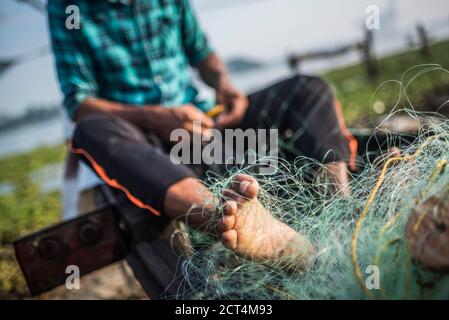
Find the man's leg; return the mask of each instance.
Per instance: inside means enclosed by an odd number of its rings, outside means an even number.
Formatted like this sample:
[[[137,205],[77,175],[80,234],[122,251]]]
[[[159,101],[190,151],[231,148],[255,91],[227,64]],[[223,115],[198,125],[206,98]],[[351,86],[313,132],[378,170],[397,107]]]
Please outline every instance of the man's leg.
[[[101,115],[86,117],[77,124],[72,144],[72,151],[80,155],[82,159],[88,163],[107,184],[124,192],[130,201],[139,207],[146,209],[152,213],[158,215],[164,214],[171,219],[186,215],[193,203],[204,203],[204,197],[211,197],[210,193],[186,166],[173,164],[161,145],[151,144],[143,133],[137,128],[128,122],[117,117]],[[210,220],[201,215],[192,213],[189,217],[189,224],[199,227]]]
[[[133,203],[158,215],[162,213],[172,219],[180,218],[190,212],[187,222],[194,227],[212,230],[208,227],[215,218],[214,201],[212,194],[203,184],[193,177],[192,172],[184,166],[174,165],[167,154],[160,148],[150,144],[139,130],[124,120],[115,117],[98,115],[89,117],[80,121],[76,129],[72,149],[91,165],[102,179],[112,187],[122,190]],[[256,180],[246,175],[238,175],[227,189],[223,191],[222,216],[218,219],[217,232],[224,245],[233,250],[239,255],[247,258],[284,264],[293,269],[304,268],[313,257],[313,247],[308,240],[286,225],[273,217],[257,200],[259,186]],[[192,215],[192,207],[197,209]]]
[[[340,107],[329,86],[322,80],[316,77],[302,76],[296,76],[277,83],[249,96],[250,105],[241,125],[242,129],[251,128],[276,128],[280,130],[280,135],[286,138],[288,142],[300,153],[295,154],[287,153],[286,157],[291,159],[300,155],[307,156],[325,164],[324,168],[333,180],[341,187],[346,188],[348,183],[347,170],[347,163],[353,170],[355,165],[355,154],[357,147],[357,142],[348,132],[341,114]]]

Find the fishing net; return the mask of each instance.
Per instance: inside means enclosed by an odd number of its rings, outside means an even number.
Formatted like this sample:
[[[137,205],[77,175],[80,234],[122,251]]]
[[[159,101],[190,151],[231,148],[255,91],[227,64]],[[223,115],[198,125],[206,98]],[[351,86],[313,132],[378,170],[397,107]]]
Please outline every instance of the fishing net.
[[[332,192],[332,182],[324,174],[311,176],[309,167],[317,167],[317,163],[298,158],[293,162],[279,161],[277,173],[273,175],[256,177],[261,185],[258,199],[275,217],[308,238],[316,248],[316,254],[313,264],[300,272],[292,272],[280,265],[240,258],[233,251],[226,249],[214,235],[193,230],[188,231],[192,246],[192,253],[182,260],[181,271],[182,283],[175,298],[212,299],[384,299],[449,299],[449,276],[444,272],[432,270],[421,265],[412,254],[411,246],[414,238],[406,236],[406,230],[419,230],[425,211],[419,211],[420,206],[432,199],[438,203],[449,201],[446,196],[449,190],[449,171],[446,164],[449,159],[449,121],[435,115],[418,114],[410,109],[393,111],[390,117],[399,112],[408,114],[420,123],[420,131],[413,142],[401,146],[400,155],[390,155],[387,151],[381,152],[376,161],[359,159],[359,172],[352,177],[350,184],[351,194],[347,195]],[[206,183],[218,199],[237,173],[253,172],[251,166],[229,170],[224,177],[210,176]],[[427,233],[437,232],[444,233],[446,227],[440,218],[439,224],[431,225]],[[394,133],[383,131],[388,145],[398,145]]]

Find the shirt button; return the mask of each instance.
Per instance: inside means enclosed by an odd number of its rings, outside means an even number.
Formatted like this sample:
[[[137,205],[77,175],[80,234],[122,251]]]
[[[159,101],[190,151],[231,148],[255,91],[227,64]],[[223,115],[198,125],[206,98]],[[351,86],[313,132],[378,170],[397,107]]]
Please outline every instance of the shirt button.
[[[162,76],[160,75],[155,75],[153,79],[156,84],[160,85],[162,82]]]

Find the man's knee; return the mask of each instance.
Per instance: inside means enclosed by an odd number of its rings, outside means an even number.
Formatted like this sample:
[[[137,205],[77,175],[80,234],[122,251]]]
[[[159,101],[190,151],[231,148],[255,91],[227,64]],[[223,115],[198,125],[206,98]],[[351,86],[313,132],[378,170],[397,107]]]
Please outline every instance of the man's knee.
[[[103,144],[110,140],[111,137],[119,138],[123,138],[127,140],[134,140],[137,142],[145,142],[146,140],[142,132],[136,127],[124,119],[110,115],[94,114],[96,115],[90,115],[77,122],[73,137],[73,141],[74,145],[81,146],[88,144]]]
[[[327,95],[332,96],[333,94],[332,90],[330,86],[325,80],[320,77],[316,76],[304,76],[304,86],[309,94],[314,94],[312,93],[318,94],[322,96]]]
[[[75,126],[75,130],[73,136],[73,143],[78,146],[83,145],[86,141],[90,141],[96,138],[99,130],[109,121],[110,121],[110,117],[106,115],[91,115],[83,118],[77,122]]]
[[[304,75],[296,75],[288,80],[288,88],[290,88],[289,92],[287,93],[291,100],[291,111],[303,114],[309,114],[312,110],[316,110],[312,114],[321,110],[326,110],[334,104],[334,96],[333,91],[328,83],[320,77]],[[295,96],[291,96],[292,93]]]
[[[284,80],[284,88],[287,89],[288,95],[292,94],[292,92],[297,95],[292,99],[296,101],[298,102],[293,104],[298,108],[302,109],[308,107],[311,103],[313,107],[314,102],[315,104],[318,100],[325,99],[328,101],[333,101],[334,94],[332,89],[330,85],[322,78],[317,76],[303,75],[299,74],[292,77],[288,79]],[[296,98],[300,100],[296,100],[294,99]],[[303,105],[306,104],[307,106]]]
[[[82,146],[88,144],[88,145],[93,144],[97,146],[103,145],[107,143],[121,140],[126,141],[133,141],[137,143],[147,143],[147,140],[143,132],[137,127],[126,120],[115,116],[104,114],[94,114],[81,119],[76,125],[73,140],[74,145]]]

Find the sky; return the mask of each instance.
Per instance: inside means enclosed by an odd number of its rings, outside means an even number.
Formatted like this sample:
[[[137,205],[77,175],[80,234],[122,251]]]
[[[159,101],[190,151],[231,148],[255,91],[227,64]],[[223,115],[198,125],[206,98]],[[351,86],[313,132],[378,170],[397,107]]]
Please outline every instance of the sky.
[[[286,57],[290,52],[305,51],[316,48],[323,48],[357,40],[362,34],[361,26],[366,16],[366,7],[373,4],[378,5],[381,11],[380,31],[386,39],[393,34],[397,37],[391,43],[398,43],[399,36],[405,45],[405,35],[411,32],[418,21],[424,22],[435,33],[449,26],[449,0],[262,0],[191,0],[195,7],[200,21],[217,51],[222,57],[245,56],[268,62]],[[55,75],[52,56],[48,54],[13,68],[0,78],[0,114],[14,115],[33,105],[61,103],[61,96]],[[32,51],[48,44],[47,24],[46,17],[29,7],[12,0],[0,0],[0,59],[8,58]]]

